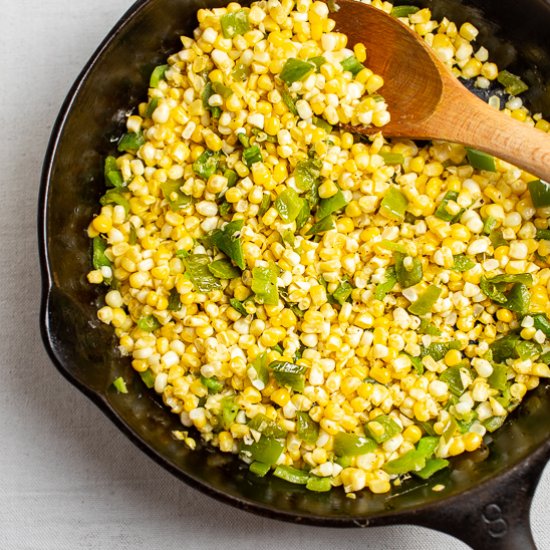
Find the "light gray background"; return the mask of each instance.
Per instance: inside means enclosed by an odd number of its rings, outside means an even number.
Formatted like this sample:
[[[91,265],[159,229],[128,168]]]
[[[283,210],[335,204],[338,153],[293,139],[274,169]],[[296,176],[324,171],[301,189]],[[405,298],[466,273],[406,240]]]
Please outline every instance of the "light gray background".
[[[126,9],[131,0],[0,0],[0,417],[0,550],[127,550],[186,550],[203,549],[246,550],[271,548],[329,550],[364,548],[420,550],[463,549],[467,547],[451,537],[421,528],[405,526],[348,530],[327,529],[289,525],[248,514],[217,502],[188,487],[167,473],[127,441],[93,404],[71,387],[55,370],[42,347],[38,327],[40,285],[36,238],[36,209],[41,164],[52,124],[68,89],[97,45]],[[534,500],[532,522],[539,549],[550,548],[550,476],[547,469]]]

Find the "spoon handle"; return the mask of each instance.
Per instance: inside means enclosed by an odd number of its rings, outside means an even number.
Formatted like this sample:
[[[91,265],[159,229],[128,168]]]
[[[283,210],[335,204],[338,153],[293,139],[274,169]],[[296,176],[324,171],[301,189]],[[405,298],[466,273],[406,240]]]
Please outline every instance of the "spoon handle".
[[[543,132],[500,112],[464,89],[461,85],[448,86],[444,93],[450,94],[446,100],[455,102],[456,107],[453,111],[453,120],[449,120],[450,109],[446,109],[444,125],[450,135],[444,138],[461,143],[490,154],[511,163],[550,183],[550,134]],[[442,134],[442,126],[440,126],[437,135]]]

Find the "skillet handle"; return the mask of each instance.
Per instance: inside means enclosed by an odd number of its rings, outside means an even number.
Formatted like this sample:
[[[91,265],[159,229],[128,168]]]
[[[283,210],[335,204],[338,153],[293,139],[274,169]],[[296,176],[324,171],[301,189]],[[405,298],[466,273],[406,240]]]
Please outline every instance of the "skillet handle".
[[[420,525],[447,533],[461,540],[476,550],[537,550],[531,532],[529,519],[531,503],[537,484],[547,460],[548,450],[539,449],[533,456],[527,458],[499,477],[455,498],[451,507],[443,506],[427,514],[421,512],[414,522]]]

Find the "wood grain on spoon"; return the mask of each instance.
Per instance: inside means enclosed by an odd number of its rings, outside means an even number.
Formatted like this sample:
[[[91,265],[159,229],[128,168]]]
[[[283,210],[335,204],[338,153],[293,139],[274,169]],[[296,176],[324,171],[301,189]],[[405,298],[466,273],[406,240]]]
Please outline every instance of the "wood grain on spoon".
[[[358,42],[364,43],[367,49],[367,67],[383,77],[385,83],[380,92],[386,100],[391,116],[391,122],[382,128],[382,133],[388,137],[405,137],[413,139],[440,139],[463,144],[492,154],[550,182],[550,135],[511,118],[488,105],[465,88],[436,56],[420,37],[397,19],[374,7],[351,0],[338,0],[340,10],[330,15],[336,22],[336,31],[347,34],[349,48]],[[380,129],[354,127],[353,131],[363,133],[376,133]]]

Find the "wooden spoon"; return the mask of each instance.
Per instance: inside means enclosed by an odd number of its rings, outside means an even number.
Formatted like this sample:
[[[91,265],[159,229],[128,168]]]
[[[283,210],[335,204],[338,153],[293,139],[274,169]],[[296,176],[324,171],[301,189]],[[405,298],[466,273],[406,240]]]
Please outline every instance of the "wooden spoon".
[[[367,51],[367,67],[384,78],[385,83],[380,93],[386,99],[392,120],[382,128],[352,127],[351,131],[369,134],[381,131],[386,137],[404,137],[414,139],[439,139],[463,144],[492,154],[550,182],[550,134],[537,130],[502,113],[487,104],[465,88],[439,59],[422,38],[397,19],[381,10],[354,0],[337,0],[340,10],[329,15],[336,21],[336,31],[347,34],[349,48],[359,42],[365,44]]]

